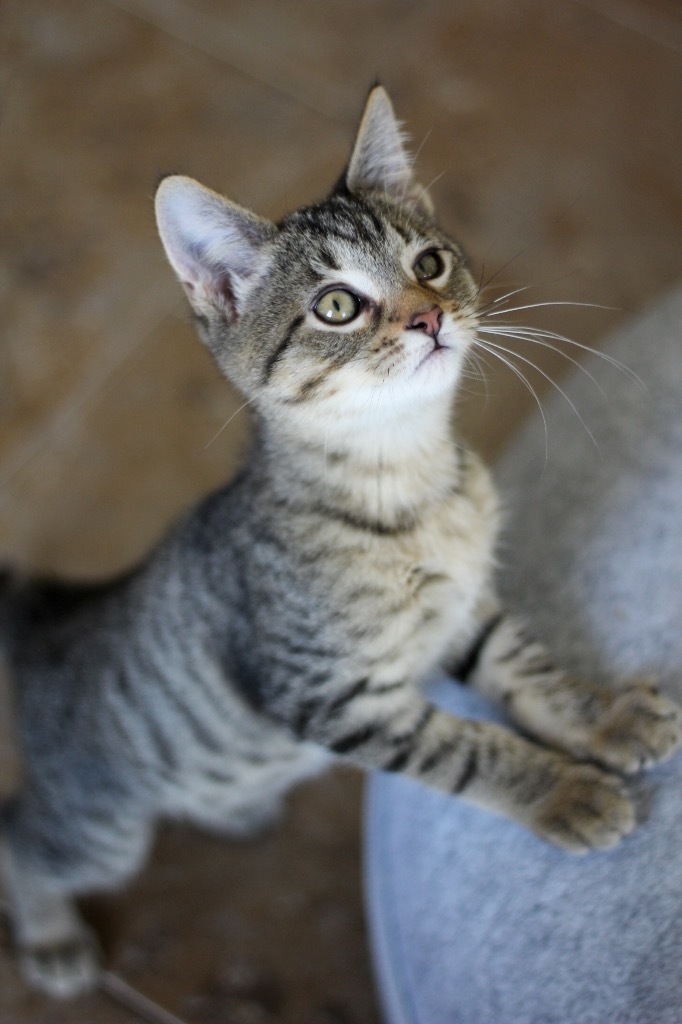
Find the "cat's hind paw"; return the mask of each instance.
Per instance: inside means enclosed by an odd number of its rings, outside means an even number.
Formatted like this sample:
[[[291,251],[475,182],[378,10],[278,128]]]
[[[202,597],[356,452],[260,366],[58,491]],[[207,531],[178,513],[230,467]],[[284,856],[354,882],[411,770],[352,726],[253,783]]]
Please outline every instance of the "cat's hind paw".
[[[616,694],[613,701],[590,737],[589,745],[591,757],[610,769],[629,774],[648,768],[670,757],[682,743],[682,707],[660,694],[654,686],[643,684],[635,684]]]
[[[573,853],[585,853],[591,850],[606,850],[618,844],[636,826],[634,808],[619,779],[589,765],[577,763],[568,763],[551,789],[536,806],[530,826],[540,837]]]
[[[97,944],[91,934],[84,930],[82,936],[58,944],[33,947],[21,947],[18,951],[19,964],[23,977],[31,987],[54,998],[63,999],[71,999],[90,992],[97,986],[100,975],[100,968]]]

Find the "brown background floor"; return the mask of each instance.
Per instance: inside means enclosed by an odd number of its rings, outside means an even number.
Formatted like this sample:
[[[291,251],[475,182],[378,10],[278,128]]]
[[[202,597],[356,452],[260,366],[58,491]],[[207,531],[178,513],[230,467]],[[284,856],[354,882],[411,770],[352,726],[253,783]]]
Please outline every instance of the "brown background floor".
[[[600,303],[613,309],[548,308],[523,316],[588,344],[653,299],[680,275],[682,227],[682,14],[677,0],[365,0],[2,0],[0,21],[0,556],[42,568],[94,577],[140,557],[175,514],[233,470],[248,427],[243,412],[211,440],[241,403],[217,375],[193,334],[155,234],[150,197],[159,172],[180,169],[270,216],[324,193],[343,163],[366,88],[378,76],[388,85],[420,151],[419,167],[447,225],[460,233],[476,271],[506,287],[532,285],[529,298]],[[125,895],[96,903],[113,970],[188,1021],[245,1024],[374,1024],[378,1019],[363,923],[359,860],[360,779],[340,770],[297,793],[281,830],[256,843],[237,845],[172,829],[165,832],[146,873]],[[24,992],[7,955],[0,951],[0,1024],[120,1024],[135,1019],[101,995],[61,1008]],[[490,366],[487,388],[464,397],[461,415],[471,440],[492,456],[533,402],[510,372]],[[538,349],[545,371],[556,377],[565,363]],[[532,381],[542,394],[549,384],[537,375]]]

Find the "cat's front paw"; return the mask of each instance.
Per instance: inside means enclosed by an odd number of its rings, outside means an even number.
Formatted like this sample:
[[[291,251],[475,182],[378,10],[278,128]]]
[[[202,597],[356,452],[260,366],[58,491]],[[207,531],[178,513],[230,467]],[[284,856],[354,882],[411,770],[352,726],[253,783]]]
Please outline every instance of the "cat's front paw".
[[[75,998],[92,990],[97,986],[100,974],[98,947],[91,933],[84,929],[79,937],[58,944],[33,947],[21,947],[18,951],[19,965],[24,978],[30,986],[54,998],[63,999]]]
[[[671,756],[682,742],[682,708],[672,701],[660,695],[654,686],[642,684],[636,684],[616,694],[608,709],[601,717],[588,742],[590,756],[608,768],[627,774],[649,767]]]
[[[585,853],[591,850],[605,850],[617,845],[635,826],[634,808],[619,779],[589,765],[567,762],[559,774],[556,782],[535,808],[529,827],[544,839],[573,853]]]

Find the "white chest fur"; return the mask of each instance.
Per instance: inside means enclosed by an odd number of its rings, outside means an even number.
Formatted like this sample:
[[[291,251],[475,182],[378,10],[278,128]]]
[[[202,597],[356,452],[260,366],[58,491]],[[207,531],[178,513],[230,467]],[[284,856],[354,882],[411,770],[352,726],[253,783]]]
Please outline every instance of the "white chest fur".
[[[486,592],[492,572],[497,525],[497,499],[488,473],[478,460],[470,456],[463,488],[428,510],[415,530],[394,536],[370,538],[358,554],[356,565],[349,572],[356,584],[338,624],[352,636],[365,636],[353,651],[354,671],[361,671],[363,661],[373,676],[391,682],[401,678],[423,678],[451,651],[456,651],[472,632],[475,612]]]

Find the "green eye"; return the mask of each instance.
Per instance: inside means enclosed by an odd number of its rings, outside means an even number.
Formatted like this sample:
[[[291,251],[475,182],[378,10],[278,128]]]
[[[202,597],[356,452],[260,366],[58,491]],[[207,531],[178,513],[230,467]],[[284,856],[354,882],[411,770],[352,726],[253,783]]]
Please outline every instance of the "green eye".
[[[345,289],[333,289],[323,294],[314,305],[313,310],[317,317],[324,322],[334,324],[341,324],[349,322],[357,316],[361,308],[361,303],[357,296]]]
[[[422,281],[428,281],[437,277],[444,271],[444,264],[443,260],[436,250],[432,250],[423,254],[414,264],[413,269],[417,280]]]

